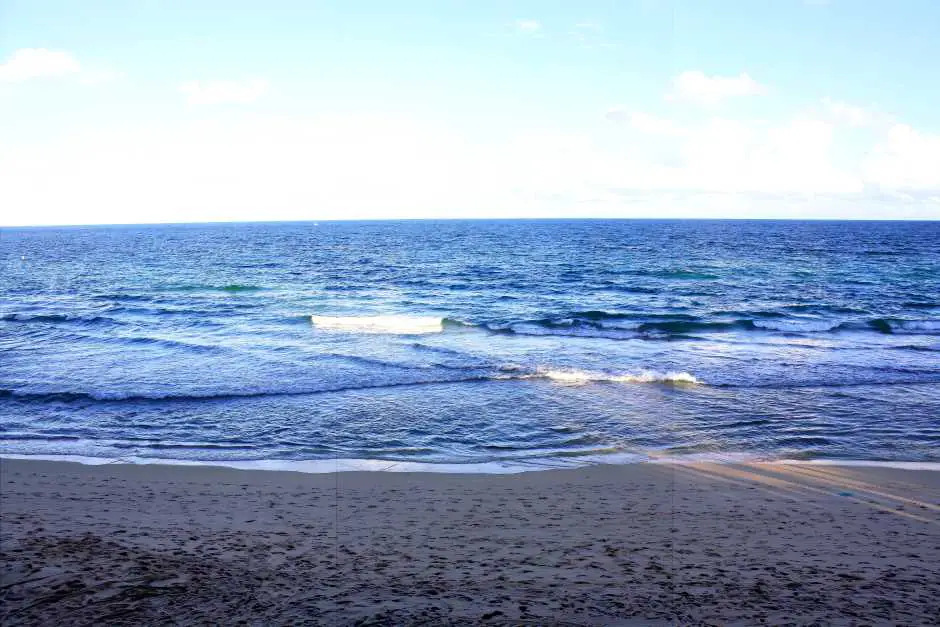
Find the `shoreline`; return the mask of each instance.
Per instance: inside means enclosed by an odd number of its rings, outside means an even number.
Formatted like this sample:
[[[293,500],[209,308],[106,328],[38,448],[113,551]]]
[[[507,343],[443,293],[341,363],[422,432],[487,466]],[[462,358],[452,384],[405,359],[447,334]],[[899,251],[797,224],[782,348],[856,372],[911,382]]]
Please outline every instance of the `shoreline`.
[[[428,462],[370,459],[344,459],[284,460],[271,459],[249,460],[195,460],[128,456],[121,458],[113,458],[73,455],[37,455],[0,453],[0,459],[74,463],[91,466],[169,466],[221,468],[248,471],[279,472],[295,472],[307,474],[327,474],[339,472],[372,472],[471,475],[504,475],[561,470],[574,470],[602,466],[618,466],[640,464],[671,465],[720,464],[763,464],[804,466],[829,466],[863,468],[886,468],[940,472],[940,462],[905,461],[821,458],[817,459],[768,459],[745,453],[711,454],[695,454],[676,456],[653,456],[630,453],[584,456],[581,462],[571,460],[580,458],[532,458],[528,460],[456,463],[450,462]]]
[[[274,472],[205,466],[75,463],[3,458],[0,463],[4,605],[0,619],[5,624],[199,624],[225,618],[232,624],[510,625],[527,624],[595,625],[832,624],[930,624],[940,612],[940,474],[929,470],[773,463],[622,464],[511,474],[396,472]]]

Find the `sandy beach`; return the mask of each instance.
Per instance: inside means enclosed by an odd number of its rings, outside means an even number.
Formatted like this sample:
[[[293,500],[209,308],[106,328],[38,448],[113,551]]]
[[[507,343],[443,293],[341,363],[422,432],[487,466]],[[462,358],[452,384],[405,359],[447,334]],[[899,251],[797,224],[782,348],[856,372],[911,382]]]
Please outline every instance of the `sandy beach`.
[[[703,624],[937,624],[940,613],[940,473],[921,470],[811,465],[638,464],[503,475],[356,472],[317,474],[177,466],[81,465],[76,463],[4,459],[2,469],[2,568],[0,624],[175,624],[503,625],[516,624],[610,625]]]

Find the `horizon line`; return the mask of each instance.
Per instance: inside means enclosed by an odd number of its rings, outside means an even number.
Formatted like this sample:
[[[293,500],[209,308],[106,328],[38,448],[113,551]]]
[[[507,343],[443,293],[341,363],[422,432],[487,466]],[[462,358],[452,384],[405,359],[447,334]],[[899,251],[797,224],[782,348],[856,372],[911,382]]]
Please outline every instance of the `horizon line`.
[[[940,222],[940,217],[934,218],[837,218],[795,217],[788,218],[772,217],[733,218],[725,217],[708,218],[704,217],[562,217],[473,218],[467,217],[451,218],[445,217],[435,218],[423,217],[421,218],[342,218],[283,220],[234,220],[179,222],[131,222],[101,223],[72,223],[0,225],[0,229],[30,229],[53,228],[165,226],[202,226],[225,225],[274,224],[364,223],[399,222],[539,222],[594,221],[702,222],[714,221],[737,222],[910,222]]]

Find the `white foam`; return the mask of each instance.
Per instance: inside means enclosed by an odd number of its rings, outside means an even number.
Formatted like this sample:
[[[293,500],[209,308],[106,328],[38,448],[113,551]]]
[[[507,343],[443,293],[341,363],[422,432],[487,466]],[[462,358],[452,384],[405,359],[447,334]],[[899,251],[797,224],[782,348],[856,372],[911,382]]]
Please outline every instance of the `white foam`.
[[[678,455],[651,455],[647,461],[651,463],[664,464],[697,464],[702,463],[725,464],[750,464],[755,463],[789,465],[818,465],[848,467],[867,467],[935,471],[940,471],[940,462],[887,461],[881,460],[821,459],[804,460],[784,459],[779,459],[755,453],[737,451],[739,452],[723,452],[693,453]]]
[[[320,474],[339,472],[426,472],[456,474],[509,474],[530,471],[552,469],[570,466],[564,462],[552,463],[556,460],[501,461],[470,463],[440,463],[359,459],[279,460],[275,459],[257,460],[194,460],[129,456],[116,458],[50,454],[46,455],[2,454],[0,459],[16,459],[75,462],[87,465],[127,464],[134,465],[162,465],[204,467],[221,467],[241,470],[284,471]]]
[[[766,330],[799,333],[832,331],[838,327],[838,324],[831,321],[822,320],[800,319],[794,319],[792,320],[776,320],[772,321],[762,320],[756,320],[752,323],[757,327]]]
[[[940,320],[900,320],[896,321],[890,321],[889,323],[895,333],[899,333],[904,332],[914,334],[926,332],[927,333],[933,333],[940,332]]]
[[[313,315],[309,317],[313,325],[318,328],[330,330],[358,333],[391,334],[423,334],[438,333],[443,330],[443,318],[439,317],[394,315],[366,316],[321,316]]]
[[[878,467],[915,470],[940,471],[940,462],[887,461],[863,460],[844,460],[819,459],[815,460],[778,460],[773,463],[792,465],[812,465],[870,467]]]
[[[570,369],[539,369],[534,376],[540,378],[546,378],[565,385],[582,385],[597,382],[626,383],[656,383],[685,384],[692,385],[701,383],[694,375],[684,372],[673,371],[659,372],[648,370],[643,370],[637,373],[617,374],[618,375]]]
[[[737,451],[728,451],[726,452],[710,452],[688,453],[673,455],[657,453],[651,453],[648,462],[658,464],[675,464],[679,465],[708,463],[719,464],[743,464],[770,461],[767,457],[753,452]]]
[[[451,474],[512,474],[524,472],[590,467],[596,465],[627,465],[636,463],[679,464],[713,463],[726,464],[769,463],[791,465],[816,465],[878,467],[940,472],[940,462],[923,462],[852,460],[773,460],[747,452],[703,453],[670,456],[666,455],[621,452],[566,458],[551,457],[520,460],[467,463],[441,463],[356,459],[282,460],[188,460],[131,456],[116,458],[50,454],[46,455],[2,454],[0,459],[18,459],[74,462],[89,465],[128,464],[137,465],[173,465],[203,467],[224,467],[242,470],[287,471],[317,474],[357,471],[362,472],[427,472]]]

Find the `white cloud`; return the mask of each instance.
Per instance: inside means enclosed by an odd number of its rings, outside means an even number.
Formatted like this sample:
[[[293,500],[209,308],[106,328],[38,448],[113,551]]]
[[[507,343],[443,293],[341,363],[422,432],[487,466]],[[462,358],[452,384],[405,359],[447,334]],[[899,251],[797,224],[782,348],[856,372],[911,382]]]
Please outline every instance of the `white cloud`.
[[[658,190],[665,194],[681,193],[693,196],[705,194],[742,195],[756,199],[754,207],[768,205],[787,199],[790,209],[794,198],[807,202],[824,197],[827,206],[840,207],[844,217],[863,215],[866,206],[894,207],[899,204],[908,208],[890,217],[940,218],[940,211],[935,200],[940,194],[940,134],[921,131],[903,123],[882,124],[876,116],[866,117],[875,136],[871,144],[842,143],[842,132],[858,113],[848,110],[849,120],[798,113],[787,121],[773,123],[712,117],[685,126],[667,118],[616,108],[617,119],[627,123],[635,134],[629,141],[635,150],[627,151],[621,173],[609,179],[610,189],[632,190],[638,194]]]
[[[237,121],[207,121],[129,129],[120,131],[91,127],[47,143],[33,141],[16,146],[0,146],[0,224],[41,223],[175,221],[446,216],[449,210],[470,212],[494,205],[487,201],[486,157],[463,139],[442,128],[424,122],[387,116],[337,115],[298,119],[241,114]]]
[[[633,216],[690,217],[940,217],[940,184],[934,164],[940,162],[940,137],[902,124],[871,131],[879,138],[870,146],[858,146],[848,161],[839,135],[846,129],[818,111],[772,122],[713,116],[677,119],[621,107],[609,111],[622,125],[599,132],[546,127],[494,129],[485,124],[452,126],[428,118],[378,114],[325,115],[293,119],[240,110],[231,117],[121,129],[84,127],[71,134],[0,145],[0,224],[349,218]]]
[[[611,187],[679,191],[687,193],[753,194],[796,194],[847,193],[861,190],[861,181],[852,173],[839,169],[832,164],[834,129],[827,121],[800,115],[789,120],[772,124],[763,122],[711,117],[683,124],[671,119],[642,112],[627,112],[618,108],[620,119],[629,122],[628,127],[634,134],[627,139],[626,156],[629,162],[624,168],[630,176],[621,174]]]
[[[629,117],[630,125],[633,128],[644,133],[666,135],[678,135],[682,133],[682,128],[673,122],[653,115],[641,112],[632,112]]]
[[[825,97],[822,101],[824,107],[833,118],[835,120],[853,127],[863,127],[872,125],[875,121],[875,117],[873,113],[863,108]]]
[[[888,130],[885,136],[873,149],[864,164],[864,172],[868,183],[883,189],[891,189],[909,192],[940,192],[940,134],[921,132],[905,124],[894,124]]]
[[[669,100],[682,100],[708,107],[713,107],[721,104],[728,99],[766,94],[767,88],[752,79],[746,72],[736,76],[725,77],[721,76],[708,76],[700,71],[685,71],[674,78],[672,91],[665,96]]]
[[[623,131],[606,136],[541,128],[488,134],[418,119],[384,115],[338,115],[291,119],[242,113],[237,120],[212,120],[118,132],[92,128],[46,143],[32,141],[0,148],[0,223],[47,223],[425,217],[651,216],[766,217],[861,217],[869,206],[881,207],[881,217],[940,217],[940,182],[932,165],[940,161],[940,138],[899,124],[882,138],[872,160],[838,166],[833,162],[839,128],[824,119],[801,115],[773,124],[715,117],[684,123],[646,113],[624,111]]]
[[[63,79],[83,85],[100,85],[123,77],[124,73],[100,67],[89,67],[79,62],[71,52],[40,48],[23,48],[15,51],[7,61],[0,65],[0,83],[18,83],[34,79],[49,78]]]
[[[626,124],[632,129],[644,133],[654,135],[680,135],[683,130],[680,125],[670,120],[644,112],[636,111],[629,111],[624,105],[618,105],[608,109],[603,116],[608,120],[618,124]]]
[[[540,31],[542,27],[540,21],[529,19],[516,20],[516,28],[520,33],[527,34],[534,34]]]
[[[11,57],[0,66],[0,82],[20,82],[36,78],[53,77],[60,77],[81,72],[81,65],[69,52],[50,50],[43,48],[23,48],[15,51]]]
[[[179,87],[179,91],[184,94],[188,103],[196,105],[206,105],[228,103],[250,103],[256,101],[267,91],[268,83],[262,79],[254,78],[242,80],[218,80],[202,81],[192,80],[182,83]]]
[[[629,113],[625,107],[621,105],[617,105],[608,109],[604,114],[605,119],[617,123],[623,123],[629,118]]]

